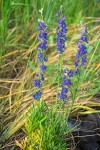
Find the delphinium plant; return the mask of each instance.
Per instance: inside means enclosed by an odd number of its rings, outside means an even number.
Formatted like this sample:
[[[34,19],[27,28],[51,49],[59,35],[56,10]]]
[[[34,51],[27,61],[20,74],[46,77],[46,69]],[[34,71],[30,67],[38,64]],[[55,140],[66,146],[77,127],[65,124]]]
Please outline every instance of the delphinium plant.
[[[56,41],[57,43],[56,48],[58,52],[59,57],[58,60],[58,89],[60,85],[60,80],[62,76],[63,73],[62,72],[63,58],[63,54],[66,49],[66,47],[65,43],[67,40],[66,34],[67,32],[66,18],[63,14],[63,8],[61,5],[61,7],[57,14],[56,15],[58,18],[59,16],[58,24],[56,30]],[[63,77],[62,81],[63,80],[61,92],[59,92],[57,93],[59,98],[65,101],[65,100],[69,99],[68,98],[66,94],[68,93],[68,88],[65,86],[68,84],[72,84],[68,82],[70,81],[65,81],[65,78]],[[67,82],[69,83],[66,83]]]
[[[38,39],[39,43],[37,48],[38,54],[37,53],[37,58],[39,69],[38,74],[36,74],[36,79],[34,81],[34,86],[38,88],[37,89],[35,93],[33,95],[34,99],[38,100],[39,99],[41,98],[42,94],[42,89],[41,91],[42,83],[44,80],[44,74],[47,67],[45,64],[45,62],[49,61],[48,60],[46,56],[45,57],[45,53],[48,48],[47,44],[48,38],[47,26],[45,25],[47,24],[43,23],[45,22],[39,19],[38,30],[39,30]]]
[[[74,103],[78,92],[81,73],[81,68],[86,65],[86,57],[87,49],[85,45],[88,42],[86,36],[87,33],[86,26],[82,28],[80,35],[80,38],[77,44],[78,44],[78,50],[76,54],[76,59],[74,65],[75,65],[75,69],[70,71],[67,67],[63,69],[63,54],[66,49],[65,43],[67,39],[66,35],[67,31],[66,23],[65,21],[65,17],[62,12],[62,7],[57,14],[57,16],[61,18],[58,20],[58,24],[56,30],[57,36],[56,41],[57,43],[56,48],[58,52],[59,56],[58,63],[58,89],[59,89],[61,85],[61,91],[57,92],[57,97],[62,100],[63,104],[67,102],[68,102],[69,97],[72,101],[71,106],[69,109],[69,111],[65,111],[65,113],[58,112],[57,109],[58,107],[55,105],[48,107],[48,106],[44,100],[43,99],[41,103],[39,100],[36,106],[34,102],[33,102],[32,106],[30,109],[27,119],[26,126],[25,124],[27,134],[28,134],[26,145],[26,149],[29,150],[33,150],[37,149],[46,150],[52,149],[55,150],[60,149],[65,150],[67,146],[65,141],[62,138],[63,135],[69,132],[69,127],[67,126],[67,122]],[[47,67],[45,66],[44,62],[47,61],[47,57],[45,56],[45,52],[48,48],[47,43],[48,40],[47,27],[43,21],[39,20],[38,29],[40,32],[38,36],[39,43],[37,49],[38,51],[37,58],[39,66],[39,72],[36,76],[36,78],[34,81],[34,86],[37,87],[36,91],[33,95],[34,99],[38,100],[41,98],[42,94],[42,89],[41,91],[42,85],[43,80],[44,82],[44,73]],[[71,97],[67,96],[69,91],[71,93]],[[62,109],[62,104],[61,107]]]
[[[76,98],[78,93],[80,84],[82,79],[83,74],[83,70],[86,65],[87,60],[86,53],[87,55],[87,50],[86,43],[88,43],[87,36],[86,38],[87,32],[87,27],[82,25],[81,23],[80,25],[81,29],[80,33],[80,37],[78,42],[77,43],[78,50],[75,57],[76,57],[76,59],[74,63],[75,67],[75,69],[73,70],[71,69],[70,71],[66,66],[65,68],[61,70],[62,74],[61,82],[60,82],[59,86],[61,87],[61,91],[58,93],[58,97],[59,99],[65,101],[63,102],[67,104],[69,99],[69,95],[68,95],[70,92],[70,99],[72,100],[71,105],[68,112],[67,117],[68,118],[72,109]]]
[[[33,101],[32,107],[31,107],[27,118],[27,122],[25,126],[26,127],[26,131],[28,135],[28,138],[26,144],[26,149],[32,150],[36,149],[47,150],[51,149],[55,150],[60,149],[65,150],[67,146],[65,141],[62,138],[62,137],[66,132],[68,129],[68,127],[66,125],[66,115],[64,114],[60,114],[57,110],[57,109],[56,105],[50,108],[48,106],[44,100],[40,101],[39,100],[36,106]],[[48,47],[47,46],[48,36],[46,28],[48,28],[47,27],[44,22],[40,20],[38,25],[38,29],[40,32],[38,36],[39,43],[37,49],[38,51],[37,58],[39,66],[39,72],[36,76],[36,78],[34,81],[34,86],[37,87],[36,91],[33,95],[34,99],[38,100],[40,99],[42,95],[42,91],[41,89],[42,85],[42,81],[44,81],[44,73],[47,67],[45,66],[44,62],[47,61],[47,57],[45,55],[45,51],[46,51]],[[65,20],[65,17],[62,15],[58,23],[57,36],[57,45],[60,57],[62,57],[61,56],[65,49],[65,45],[66,37],[65,33],[67,32]],[[59,47],[60,46],[63,48],[59,49]]]
[[[84,72],[87,62],[87,55],[86,57],[87,52],[87,48],[86,43],[88,43],[87,36],[86,38],[87,32],[87,27],[82,25],[82,24],[79,25],[81,29],[80,30],[80,37],[77,43],[78,51],[77,49],[76,56],[75,55],[76,59],[74,63],[75,67],[75,69],[73,70],[69,70],[68,68],[64,70],[65,74],[65,75],[68,79],[71,86],[70,85],[69,90],[71,94],[71,99],[72,101],[71,106],[67,115],[67,119],[68,118],[70,114],[74,104],[75,100],[77,97],[78,93],[80,89],[80,85],[82,81],[82,77],[84,76]]]

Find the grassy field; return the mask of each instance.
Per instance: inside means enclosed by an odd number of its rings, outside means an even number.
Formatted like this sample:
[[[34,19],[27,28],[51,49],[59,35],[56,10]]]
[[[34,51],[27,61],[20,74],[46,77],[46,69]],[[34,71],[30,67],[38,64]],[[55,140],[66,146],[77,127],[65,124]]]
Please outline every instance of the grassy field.
[[[100,62],[99,64],[100,56],[99,50],[100,44],[100,15],[100,0],[57,0],[11,0],[0,0],[0,136],[0,150],[14,150],[18,149],[27,150],[33,150],[34,146],[41,150],[48,150],[47,145],[55,150],[59,148],[63,150],[69,149],[69,143],[65,144],[64,140],[60,140],[60,137],[71,132],[72,128],[69,129],[65,122],[68,118],[68,111],[70,116],[74,116],[90,114],[95,113],[100,113],[100,100],[94,97],[99,94],[100,90],[100,82],[99,78],[100,74]],[[63,66],[67,66],[73,68],[73,63],[75,60],[75,56],[77,49],[77,42],[79,38],[79,28],[77,25],[82,21],[88,28],[88,38],[89,42],[87,45],[87,52],[88,50],[87,59],[88,59],[86,68],[82,70],[82,74],[78,88],[79,89],[73,105],[70,97],[68,105],[60,105],[60,101],[56,100],[57,86],[57,77],[56,70],[57,68],[58,54],[56,50],[56,39],[55,41],[56,34],[57,18],[55,15],[60,8],[62,4],[64,8],[64,14],[67,19],[66,19],[68,31],[67,35],[68,39],[66,43],[67,43],[67,49],[64,54],[63,60],[64,60]],[[42,19],[39,10],[43,9],[43,19],[48,26],[49,39],[48,44],[49,49],[46,54],[48,58],[47,66],[47,70],[45,76],[45,80],[42,87],[43,95],[41,101],[35,101],[32,96],[35,89],[33,83],[36,73],[38,69],[38,64],[36,59],[37,51],[36,49],[38,44],[37,37],[38,33],[37,28],[38,22],[38,18]],[[40,147],[37,147],[37,143],[41,143]],[[55,143],[60,143],[57,148]],[[56,141],[55,138],[56,135],[59,137]],[[50,118],[51,120],[51,124],[49,124]],[[47,137],[47,141],[43,140]],[[58,131],[60,127],[61,131]],[[54,135],[53,139],[51,135]],[[57,123],[55,120],[56,117]]]

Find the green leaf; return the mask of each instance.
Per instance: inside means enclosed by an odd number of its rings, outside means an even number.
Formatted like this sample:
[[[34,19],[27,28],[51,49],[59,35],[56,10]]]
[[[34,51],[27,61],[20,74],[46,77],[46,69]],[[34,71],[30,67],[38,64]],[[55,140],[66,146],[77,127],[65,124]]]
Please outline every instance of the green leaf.
[[[93,95],[97,94],[100,90],[100,88],[96,88],[94,89],[93,89],[92,93]]]
[[[52,79],[52,82],[55,83],[55,81],[56,81],[58,76],[54,76]]]
[[[93,46],[89,45],[87,45],[87,46],[87,50],[89,54],[92,50],[93,48]]]
[[[50,71],[54,69],[55,68],[55,64],[50,64],[47,66],[47,70]]]
[[[0,144],[0,149],[2,146],[2,144]]]
[[[15,148],[15,147],[14,145],[11,149],[10,147],[10,150],[14,150]]]
[[[31,70],[34,71],[35,70],[35,66],[32,61],[29,61],[28,63]]]
[[[71,39],[73,40],[75,40],[79,39],[80,35],[79,37],[79,34],[78,34],[74,35],[75,36]]]

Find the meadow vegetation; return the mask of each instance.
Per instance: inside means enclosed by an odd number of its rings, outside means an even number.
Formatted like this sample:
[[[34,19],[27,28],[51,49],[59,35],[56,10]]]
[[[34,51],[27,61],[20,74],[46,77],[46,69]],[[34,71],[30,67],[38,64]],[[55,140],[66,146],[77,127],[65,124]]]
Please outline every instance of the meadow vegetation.
[[[100,62],[99,64],[100,56],[99,48],[100,46],[100,24],[99,26],[100,18],[100,0],[57,0],[59,1],[53,0],[0,0],[0,150],[16,150],[19,148],[23,150],[53,150],[62,149],[60,150],[70,149],[70,143],[65,140],[63,136],[70,134],[72,130],[76,129],[76,126],[69,126],[67,123],[69,116],[77,116],[95,113],[97,114],[100,113],[100,98],[97,98],[94,96],[99,95],[100,97]],[[81,69],[80,81],[78,85],[78,89],[73,103],[71,95],[69,93],[69,99],[67,104],[57,98],[57,87],[58,83],[57,64],[59,55],[56,50],[56,33],[57,19],[56,14],[59,10],[62,4],[64,8],[64,15],[66,16],[67,30],[68,28],[67,37],[68,38],[66,43],[67,49],[64,53],[63,57],[63,61],[62,68],[66,67],[74,69],[75,56],[77,51],[77,43],[79,39],[79,27],[78,25],[82,20],[84,25],[86,25],[88,29],[87,37],[89,42],[86,44],[87,50],[87,63],[86,67]],[[33,96],[32,96],[35,90],[33,83],[36,74],[38,70],[37,55],[37,50],[38,42],[37,38],[39,33],[37,30],[38,23],[38,19],[41,18],[41,8],[43,11],[42,18],[47,25],[48,33],[48,50],[46,51],[46,55],[48,59],[48,62],[46,62],[47,69],[45,73],[45,79],[43,83],[42,90],[43,94],[41,100],[34,100]],[[75,84],[77,80],[76,77],[72,79]]]

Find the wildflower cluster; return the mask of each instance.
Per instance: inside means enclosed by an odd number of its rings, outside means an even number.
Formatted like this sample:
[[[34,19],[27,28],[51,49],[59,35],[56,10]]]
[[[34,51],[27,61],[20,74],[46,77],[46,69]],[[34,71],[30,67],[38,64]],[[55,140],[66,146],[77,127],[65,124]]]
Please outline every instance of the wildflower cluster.
[[[87,59],[86,61],[87,47],[86,48],[85,43],[88,43],[86,35],[87,33],[87,29],[85,25],[81,30],[80,34],[80,38],[77,44],[78,44],[78,50],[76,54],[76,59],[77,59],[74,64],[75,64],[75,70],[73,71],[69,70],[68,68],[64,69],[64,77],[62,78],[61,91],[62,92],[58,93],[58,98],[65,101],[68,100],[68,96],[69,86],[72,85],[71,81],[71,77],[72,77],[78,73],[79,71],[79,67],[81,66],[85,66],[86,64]]]
[[[77,44],[78,46],[78,50],[76,54],[76,59],[77,59],[74,64],[75,64],[76,69],[77,71],[80,66],[85,66],[87,61],[86,57],[87,51],[87,46],[86,48],[85,43],[88,43],[87,37],[86,36],[87,32],[87,28],[85,25],[81,30],[80,34],[80,38]]]
[[[42,95],[41,89],[42,85],[42,81],[44,81],[44,73],[47,67],[45,66],[44,62],[47,62],[48,60],[46,56],[45,57],[45,53],[48,48],[47,44],[48,38],[48,34],[46,29],[47,27],[43,21],[39,21],[38,28],[39,32],[40,31],[38,35],[38,39],[39,43],[37,49],[38,50],[37,59],[39,66],[39,74],[37,74],[37,79],[34,80],[34,86],[37,87],[38,87],[38,89],[36,93],[34,94],[33,95],[34,99],[39,99]]]
[[[72,77],[78,73],[81,66],[85,66],[87,61],[86,56],[87,52],[87,48],[85,45],[85,43],[88,43],[86,35],[87,33],[87,29],[85,25],[81,30],[80,34],[80,38],[77,44],[78,46],[78,50],[76,54],[76,61],[74,62],[75,68],[75,70],[73,71],[65,68],[63,71],[62,67],[63,61],[62,57],[64,52],[66,48],[65,43],[67,41],[67,37],[66,36],[67,30],[66,19],[62,12],[62,6],[60,10],[57,14],[55,15],[59,17],[59,18],[56,30],[56,50],[57,50],[59,54],[58,67],[58,73],[60,73],[58,79],[58,89],[60,85],[60,78],[61,80],[61,88],[60,92],[56,93],[58,94],[58,98],[65,101],[68,100],[68,94],[70,86],[72,86],[73,82],[72,83],[71,77]],[[48,60],[46,56],[45,57],[45,53],[48,48],[47,44],[48,40],[47,26],[46,25],[43,21],[40,20],[38,26],[39,33],[38,35],[38,39],[39,43],[37,47],[38,54],[37,55],[37,59],[39,67],[39,72],[36,76],[36,78],[34,81],[34,86],[38,88],[37,89],[35,93],[33,95],[34,99],[40,99],[42,95],[42,90],[41,92],[42,84],[43,80],[44,82],[44,73],[47,68],[45,64]]]

